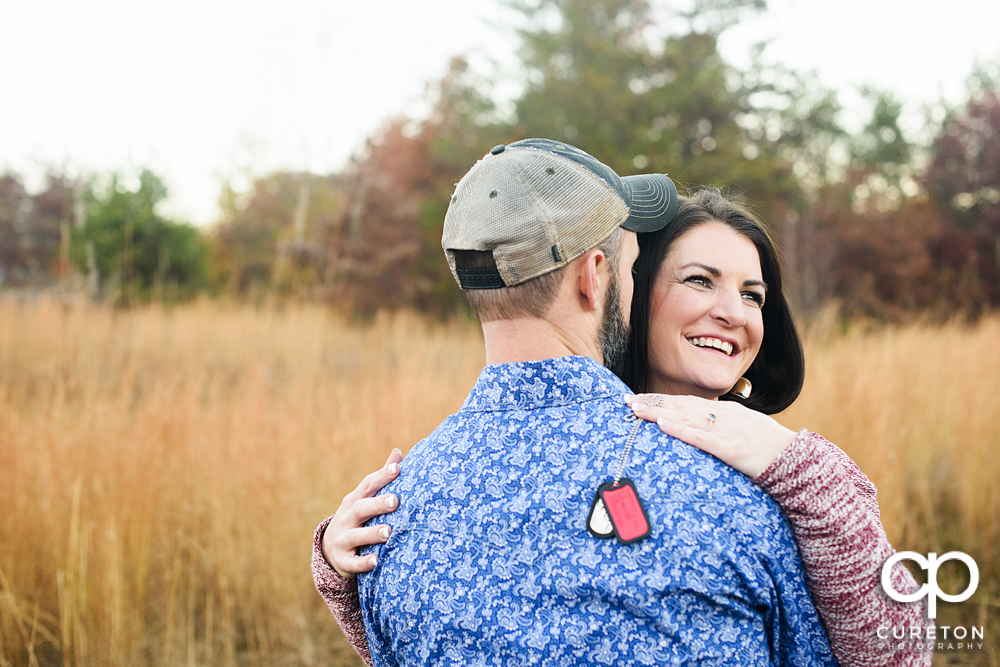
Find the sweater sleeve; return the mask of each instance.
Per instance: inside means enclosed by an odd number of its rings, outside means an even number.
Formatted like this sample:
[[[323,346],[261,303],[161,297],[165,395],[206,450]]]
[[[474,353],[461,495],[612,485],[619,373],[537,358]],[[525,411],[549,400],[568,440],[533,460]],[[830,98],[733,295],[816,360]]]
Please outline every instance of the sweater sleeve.
[[[325,530],[333,517],[329,517],[320,524],[315,531],[312,559],[312,570],[315,586],[327,604],[351,645],[366,664],[371,667],[373,663],[370,654],[368,641],[362,616],[356,579],[350,580],[341,577],[326,560],[322,552],[322,541]]]
[[[893,642],[891,633],[893,627],[928,627],[933,624],[926,617],[926,601],[910,604],[897,603],[889,598],[881,588],[881,565],[894,553],[881,524],[874,485],[843,451],[817,434],[803,430],[772,464],[752,480],[776,501],[790,520],[817,610],[826,628],[832,649],[841,667],[930,666],[931,649],[917,650],[910,642]],[[901,562],[892,571],[892,584],[898,592],[915,592],[918,587],[914,578]]]

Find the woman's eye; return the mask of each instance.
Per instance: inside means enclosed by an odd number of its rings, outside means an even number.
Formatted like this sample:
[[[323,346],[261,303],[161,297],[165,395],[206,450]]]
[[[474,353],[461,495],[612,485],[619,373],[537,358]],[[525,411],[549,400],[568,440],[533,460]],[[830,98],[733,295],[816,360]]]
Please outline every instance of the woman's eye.
[[[711,285],[711,281],[708,277],[700,275],[695,275],[689,277],[685,279],[685,282],[688,283],[696,284],[701,286],[708,287]]]
[[[744,299],[750,301],[759,307],[762,307],[764,303],[764,296],[759,293],[750,291],[752,292],[744,292],[743,295]]]

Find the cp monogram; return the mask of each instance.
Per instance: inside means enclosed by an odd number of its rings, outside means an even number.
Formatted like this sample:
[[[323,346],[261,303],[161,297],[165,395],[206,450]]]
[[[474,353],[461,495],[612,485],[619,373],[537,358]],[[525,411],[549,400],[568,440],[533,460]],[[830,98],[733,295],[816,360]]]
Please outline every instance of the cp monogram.
[[[889,558],[883,566],[881,579],[883,588],[889,597],[900,602],[913,602],[928,595],[928,618],[936,619],[936,602],[938,597],[949,602],[963,602],[974,594],[979,582],[979,572],[975,560],[963,552],[948,552],[938,559],[936,553],[929,553],[927,559],[915,552],[900,552]],[[903,560],[913,560],[928,572],[928,582],[920,587],[916,592],[908,594],[899,593],[892,587],[891,578],[892,566]],[[946,594],[937,586],[937,571],[942,563],[956,559],[962,561],[968,568],[970,575],[969,585],[962,593],[955,595]]]

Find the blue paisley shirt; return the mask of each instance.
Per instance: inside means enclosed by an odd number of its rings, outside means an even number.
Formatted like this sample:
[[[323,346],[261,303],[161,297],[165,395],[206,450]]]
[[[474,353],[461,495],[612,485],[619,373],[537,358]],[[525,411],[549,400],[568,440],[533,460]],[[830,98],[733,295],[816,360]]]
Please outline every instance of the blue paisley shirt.
[[[653,530],[649,538],[629,545],[593,537],[585,525],[597,485],[612,479],[634,421],[622,398],[629,388],[603,366],[585,356],[486,366],[460,412],[449,417],[405,457],[399,477],[382,492],[396,492],[402,503],[396,512],[380,519],[394,528],[388,542],[367,549],[378,556],[378,567],[359,578],[359,596],[374,665],[795,665],[836,665],[809,594],[791,529],[777,505],[744,476],[701,451],[662,434],[654,424],[642,423],[625,469],[643,501]]]

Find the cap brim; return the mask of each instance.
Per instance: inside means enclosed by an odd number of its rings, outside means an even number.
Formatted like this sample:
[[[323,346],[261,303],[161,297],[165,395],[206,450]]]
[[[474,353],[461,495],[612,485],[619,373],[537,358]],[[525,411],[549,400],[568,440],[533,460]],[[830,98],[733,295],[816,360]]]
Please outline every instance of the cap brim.
[[[622,225],[625,229],[638,233],[646,233],[660,230],[672,220],[678,206],[678,194],[673,181],[663,174],[646,174],[621,177],[631,196],[631,200],[628,204],[630,215]]]

